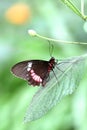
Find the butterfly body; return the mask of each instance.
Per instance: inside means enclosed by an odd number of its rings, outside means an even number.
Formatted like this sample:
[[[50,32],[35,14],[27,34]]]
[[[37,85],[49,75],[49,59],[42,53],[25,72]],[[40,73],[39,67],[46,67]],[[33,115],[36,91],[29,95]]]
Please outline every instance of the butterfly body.
[[[49,79],[50,70],[51,71],[52,71],[56,64],[55,60],[56,59],[52,57],[49,61],[39,60],[32,60],[20,62],[13,66],[11,70],[13,73],[14,74],[19,77],[23,79],[28,81],[29,84],[35,86],[41,86],[39,85],[45,86],[45,85]]]

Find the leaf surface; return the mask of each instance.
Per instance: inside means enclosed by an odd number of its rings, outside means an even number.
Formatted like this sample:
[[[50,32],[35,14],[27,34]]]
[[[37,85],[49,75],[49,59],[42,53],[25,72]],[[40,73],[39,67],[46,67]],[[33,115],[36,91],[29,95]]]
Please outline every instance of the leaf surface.
[[[85,60],[87,57],[87,55],[83,55],[79,57],[75,57],[68,59],[66,59],[56,65],[53,71],[53,72],[50,73],[50,79],[47,83],[45,87],[41,87],[36,93],[33,97],[26,114],[24,120],[24,122],[26,122],[38,119],[48,112],[51,108],[57,104],[63,97],[69,94],[73,94],[72,93],[78,86],[83,76],[85,67]]]

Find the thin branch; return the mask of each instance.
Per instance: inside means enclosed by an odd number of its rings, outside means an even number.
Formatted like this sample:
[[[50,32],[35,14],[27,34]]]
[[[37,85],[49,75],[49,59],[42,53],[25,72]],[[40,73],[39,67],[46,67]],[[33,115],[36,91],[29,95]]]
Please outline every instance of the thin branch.
[[[72,44],[76,44],[87,45],[87,43],[83,42],[71,41],[66,41],[54,39],[50,38],[40,35],[33,30],[28,30],[29,35],[31,36],[35,36],[39,38],[43,39],[54,42],[61,43]]]
[[[83,16],[84,14],[84,0],[81,0],[81,12]]]

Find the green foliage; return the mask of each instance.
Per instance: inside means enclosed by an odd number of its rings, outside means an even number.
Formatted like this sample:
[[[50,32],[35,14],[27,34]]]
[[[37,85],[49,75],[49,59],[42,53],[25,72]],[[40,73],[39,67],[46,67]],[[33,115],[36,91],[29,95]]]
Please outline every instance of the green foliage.
[[[28,86],[26,82],[16,78],[11,74],[10,70],[13,65],[18,62],[25,60],[34,59],[38,59],[49,60],[50,56],[49,51],[49,46],[47,41],[42,39],[36,38],[37,37],[32,38],[28,35],[27,30],[32,29],[36,30],[39,34],[56,39],[59,39],[68,41],[87,42],[87,33],[86,24],[82,18],[77,15],[70,10],[70,8],[66,8],[65,4],[60,1],[47,0],[41,1],[43,0],[36,0],[32,1],[30,0],[22,1],[31,7],[31,15],[32,13],[31,21],[29,21],[25,24],[21,25],[15,25],[8,22],[5,17],[5,13],[8,8],[15,3],[19,1],[16,0],[4,0],[0,2],[0,130],[39,130],[37,129],[46,130],[70,130],[74,129],[79,130],[87,130],[87,70],[85,70],[85,74],[77,90],[73,94],[62,99],[60,103],[57,105],[44,116],[38,120],[25,124],[22,123],[28,105],[31,99],[34,94],[38,89],[38,87],[34,87]],[[78,55],[82,55],[83,53],[87,53],[87,45],[64,44],[62,43],[56,44],[52,42],[54,44],[54,48],[52,56],[59,60],[59,59]],[[73,4],[80,10],[80,0],[73,0]],[[87,14],[86,5],[87,5],[87,1],[85,0],[85,7],[84,14]],[[38,91],[41,91],[49,88],[45,87]],[[64,76],[66,80],[70,79],[66,76]],[[78,75],[74,75],[76,80]],[[82,72],[76,72],[79,74]],[[79,70],[80,68],[82,66],[79,66]]]

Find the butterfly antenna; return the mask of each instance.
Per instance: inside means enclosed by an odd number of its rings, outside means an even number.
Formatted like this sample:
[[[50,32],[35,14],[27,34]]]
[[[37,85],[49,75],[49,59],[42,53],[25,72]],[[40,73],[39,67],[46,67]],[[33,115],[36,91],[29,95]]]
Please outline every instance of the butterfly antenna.
[[[57,82],[58,87],[60,85],[58,79],[58,78],[55,73],[54,70],[52,70],[55,78]]]
[[[48,39],[49,47],[49,51],[51,58],[52,56],[53,50],[54,48],[53,43],[52,45]]]

